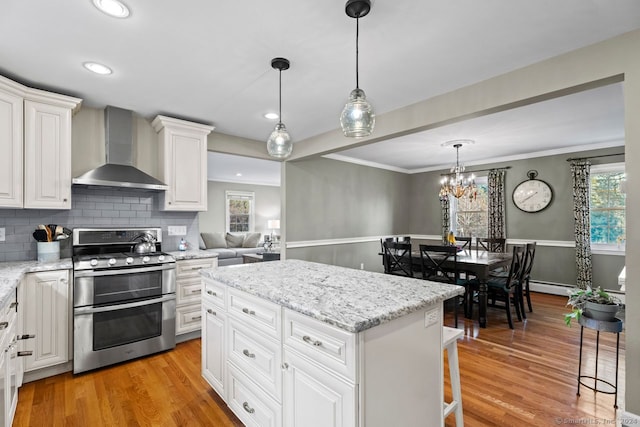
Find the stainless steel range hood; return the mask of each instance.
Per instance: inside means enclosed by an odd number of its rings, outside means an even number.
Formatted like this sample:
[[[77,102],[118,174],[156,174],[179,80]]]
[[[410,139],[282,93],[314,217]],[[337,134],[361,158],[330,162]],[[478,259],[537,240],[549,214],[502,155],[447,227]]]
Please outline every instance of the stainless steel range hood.
[[[72,179],[72,183],[77,184],[159,190],[166,190],[169,186],[133,166],[132,111],[110,106],[106,106],[105,111],[105,122],[106,164],[89,171],[78,177]]]

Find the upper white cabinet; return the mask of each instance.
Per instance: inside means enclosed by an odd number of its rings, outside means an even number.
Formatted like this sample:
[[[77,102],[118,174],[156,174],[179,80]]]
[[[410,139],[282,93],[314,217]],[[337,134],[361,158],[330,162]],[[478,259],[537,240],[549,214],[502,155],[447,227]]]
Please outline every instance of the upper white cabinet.
[[[162,206],[163,210],[180,211],[207,211],[207,135],[214,129],[213,127],[159,115],[153,120],[152,125],[154,129],[159,135],[160,148],[159,160],[161,180],[170,187],[164,192]]]
[[[0,207],[48,209],[71,209],[71,120],[72,112],[80,107],[80,99],[29,88],[0,76],[0,149],[3,154],[0,164]]]

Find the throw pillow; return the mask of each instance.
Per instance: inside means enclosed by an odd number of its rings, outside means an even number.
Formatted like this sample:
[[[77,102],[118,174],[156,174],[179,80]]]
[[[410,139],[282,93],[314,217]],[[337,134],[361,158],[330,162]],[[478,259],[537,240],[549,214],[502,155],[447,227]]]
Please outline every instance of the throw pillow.
[[[244,236],[244,240],[242,246],[244,248],[253,248],[257,247],[259,241],[261,236],[261,233],[257,232],[255,233],[248,233]]]
[[[227,247],[232,248],[241,248],[244,240],[244,235],[234,235],[230,233],[227,233],[226,236]]]
[[[201,233],[201,236],[204,242],[207,249],[218,248],[227,248],[227,243],[223,234],[224,233]]]

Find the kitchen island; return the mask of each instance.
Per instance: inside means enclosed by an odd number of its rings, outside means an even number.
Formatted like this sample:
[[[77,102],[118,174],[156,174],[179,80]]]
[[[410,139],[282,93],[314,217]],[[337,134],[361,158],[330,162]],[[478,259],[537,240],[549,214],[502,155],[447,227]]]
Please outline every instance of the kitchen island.
[[[442,301],[463,293],[462,287],[296,260],[230,266],[223,269],[203,270],[202,374],[238,417],[248,426],[318,426],[371,427],[397,425],[405,427],[443,425]]]

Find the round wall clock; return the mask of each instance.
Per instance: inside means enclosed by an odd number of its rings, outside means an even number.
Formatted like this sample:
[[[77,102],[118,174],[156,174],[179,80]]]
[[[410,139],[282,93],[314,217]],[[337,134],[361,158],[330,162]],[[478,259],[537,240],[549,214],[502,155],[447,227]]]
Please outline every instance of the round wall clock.
[[[533,213],[541,211],[547,207],[551,202],[553,198],[553,192],[550,186],[544,181],[537,179],[536,178],[538,174],[534,169],[527,172],[529,179],[518,184],[514,190],[512,196],[513,201],[516,207],[525,212]]]

